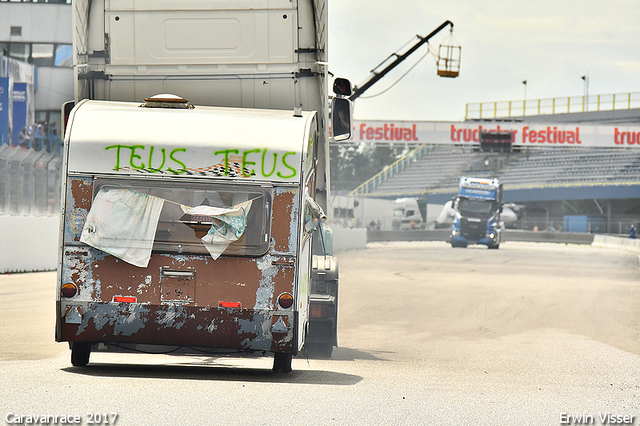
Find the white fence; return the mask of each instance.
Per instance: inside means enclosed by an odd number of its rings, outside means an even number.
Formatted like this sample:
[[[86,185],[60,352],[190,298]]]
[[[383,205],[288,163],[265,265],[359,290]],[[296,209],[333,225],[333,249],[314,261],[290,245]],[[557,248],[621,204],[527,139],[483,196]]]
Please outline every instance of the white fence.
[[[0,273],[30,272],[55,270],[57,266],[58,238],[59,220],[58,216],[38,217],[12,216],[0,216]]]
[[[60,204],[60,194],[61,156],[56,152],[48,152],[44,149],[38,150],[2,145],[0,149],[0,215],[15,215],[30,216],[53,215],[58,213]]]

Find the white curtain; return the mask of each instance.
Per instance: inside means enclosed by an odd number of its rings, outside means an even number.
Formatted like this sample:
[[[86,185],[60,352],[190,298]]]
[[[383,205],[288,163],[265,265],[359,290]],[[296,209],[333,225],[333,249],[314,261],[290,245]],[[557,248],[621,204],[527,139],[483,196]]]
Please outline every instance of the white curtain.
[[[86,220],[81,237],[82,242],[112,255],[124,261],[139,267],[147,267],[150,258],[157,226],[164,202],[164,199],[146,194],[125,189],[101,189],[94,200]]]

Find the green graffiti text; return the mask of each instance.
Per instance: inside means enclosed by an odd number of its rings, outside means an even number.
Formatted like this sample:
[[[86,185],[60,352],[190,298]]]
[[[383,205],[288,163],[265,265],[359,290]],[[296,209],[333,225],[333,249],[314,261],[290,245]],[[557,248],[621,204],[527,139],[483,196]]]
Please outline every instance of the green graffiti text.
[[[168,172],[174,174],[180,174],[187,173],[189,164],[185,159],[187,152],[187,148],[176,148],[170,151],[165,148],[158,149],[154,146],[118,144],[107,146],[104,150],[115,153],[115,164],[113,168],[116,172],[123,169],[144,170],[150,173],[157,173]],[[298,175],[298,170],[288,157],[298,154],[292,151],[286,152],[279,157],[279,152],[269,152],[268,148],[256,148],[243,151],[236,149],[229,149],[214,151],[214,156],[222,156],[222,159],[211,158],[211,165],[220,164],[224,165],[224,176],[230,176],[230,162],[241,163],[242,177],[248,177],[259,175],[265,178],[271,177],[275,173],[280,179],[290,179]],[[199,168],[202,168],[203,158],[198,158]]]

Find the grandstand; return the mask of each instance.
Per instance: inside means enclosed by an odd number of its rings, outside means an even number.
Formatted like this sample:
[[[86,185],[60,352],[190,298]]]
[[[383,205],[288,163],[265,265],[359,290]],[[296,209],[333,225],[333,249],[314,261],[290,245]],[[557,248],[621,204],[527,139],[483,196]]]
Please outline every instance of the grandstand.
[[[400,172],[392,175],[368,192],[366,196],[386,198],[394,198],[400,196],[426,196],[435,202],[448,199],[456,192],[460,176],[467,175],[477,177],[497,178],[504,183],[507,201],[526,201],[522,199],[516,200],[508,196],[510,190],[547,189],[547,196],[541,194],[534,199],[530,197],[528,201],[543,201],[557,198],[548,196],[553,189],[572,187],[589,188],[628,187],[636,191],[636,198],[640,198],[640,150],[631,148],[529,148],[523,151],[510,154],[481,152],[469,146],[435,146],[423,153],[421,158],[414,159]],[[610,198],[600,193],[594,193],[592,198]]]
[[[624,146],[617,140],[609,146],[515,144],[505,152],[493,152],[476,141],[462,140],[457,136],[453,143],[421,143],[406,155],[353,190],[349,196],[391,199],[408,196],[426,198],[430,205],[444,204],[457,194],[460,176],[498,178],[504,185],[504,202],[518,204],[524,213],[519,225],[522,229],[545,228],[553,223],[559,229],[566,215],[587,215],[600,218],[605,224],[599,232],[624,233],[631,223],[640,223],[640,148],[636,139],[629,141]],[[507,128],[514,123],[520,125],[520,139],[524,127],[539,123],[552,123],[550,128],[580,124],[592,134],[610,132],[614,125],[617,132],[630,131],[637,135],[640,122],[640,109],[599,111],[501,118],[489,120],[468,120],[466,129],[473,129],[481,125],[484,130],[498,125]],[[452,133],[463,126],[448,124]],[[368,127],[384,125],[379,123],[367,123]],[[467,130],[466,137],[472,133]]]

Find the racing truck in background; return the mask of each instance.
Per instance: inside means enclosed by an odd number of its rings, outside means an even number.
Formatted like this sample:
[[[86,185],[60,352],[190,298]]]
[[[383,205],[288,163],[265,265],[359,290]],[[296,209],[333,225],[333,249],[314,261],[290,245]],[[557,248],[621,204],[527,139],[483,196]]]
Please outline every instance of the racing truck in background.
[[[397,230],[425,229],[426,225],[427,211],[427,204],[426,199],[411,197],[406,198],[399,198],[394,200],[393,209],[392,229]]]
[[[501,215],[503,206],[502,200],[503,186],[497,179],[485,179],[465,177],[461,177],[458,195],[453,199],[452,206],[455,212],[450,239],[451,246],[464,248],[471,244],[480,244],[485,245],[490,249],[498,249],[501,243],[502,233]]]

